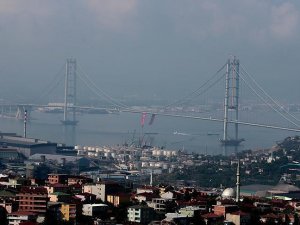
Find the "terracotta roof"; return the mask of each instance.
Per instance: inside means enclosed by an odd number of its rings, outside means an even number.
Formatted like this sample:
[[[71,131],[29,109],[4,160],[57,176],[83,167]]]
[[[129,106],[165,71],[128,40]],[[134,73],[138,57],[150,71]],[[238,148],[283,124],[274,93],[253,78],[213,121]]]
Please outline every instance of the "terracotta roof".
[[[213,213],[206,213],[208,214],[203,214],[202,217],[207,219],[212,218],[219,218],[224,217],[222,215],[218,215]]]
[[[177,200],[176,203],[180,206],[195,206],[202,205],[206,205],[206,202],[196,201],[189,201]]]
[[[260,217],[264,218],[268,218],[275,219],[279,219],[280,217],[280,216],[273,214],[275,213],[269,213],[271,214],[267,214]]]
[[[68,185],[70,186],[68,187],[80,188],[84,185],[82,185],[77,183],[75,184]]]
[[[20,225],[38,225],[38,223],[29,221],[25,221],[27,222],[22,222],[18,224]]]
[[[65,184],[55,183],[57,184],[52,184],[46,185],[49,187],[67,187],[69,186]]]
[[[37,215],[37,213],[24,211],[15,211],[17,212],[13,212],[7,215],[17,215],[21,216],[32,215]]]
[[[247,216],[250,214],[240,211],[236,211],[229,214],[235,215],[246,216]]]
[[[20,193],[18,194],[47,194],[47,189],[43,187],[27,186],[23,187],[22,186]]]

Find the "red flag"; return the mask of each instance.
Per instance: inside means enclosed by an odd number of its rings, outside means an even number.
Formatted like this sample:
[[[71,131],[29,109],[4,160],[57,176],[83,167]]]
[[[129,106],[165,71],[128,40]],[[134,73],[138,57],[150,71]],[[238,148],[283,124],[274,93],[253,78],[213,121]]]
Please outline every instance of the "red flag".
[[[146,116],[147,115],[144,111],[142,114],[141,121],[141,126],[143,127],[145,122]]]

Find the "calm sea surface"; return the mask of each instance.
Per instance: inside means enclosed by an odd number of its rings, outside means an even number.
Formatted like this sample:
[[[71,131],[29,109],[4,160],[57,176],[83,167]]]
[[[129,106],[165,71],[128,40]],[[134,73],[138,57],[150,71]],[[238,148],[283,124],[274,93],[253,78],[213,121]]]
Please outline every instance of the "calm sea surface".
[[[191,119],[157,116],[153,124],[149,126],[150,115],[147,115],[145,124],[143,130],[140,124],[141,115],[127,113],[94,115],[96,114],[86,114],[78,115],[79,124],[74,128],[61,125],[62,114],[43,113],[33,111],[31,117],[32,119],[28,125],[27,136],[42,139],[54,142],[65,143],[71,145],[97,146],[110,145],[129,143],[142,139],[148,144],[161,147],[162,146],[169,149],[183,149],[189,152],[205,153],[212,154],[224,154],[224,148],[220,145],[219,140],[222,136],[222,123]],[[240,138],[244,138],[247,140],[242,145],[238,147],[238,151],[246,149],[252,149],[267,148],[275,145],[276,141],[282,140],[288,136],[296,135],[296,133],[292,132],[245,126],[239,126]],[[241,116],[241,120],[245,120],[271,124],[282,125],[275,113],[269,112],[248,112],[246,117]],[[5,132],[14,132],[21,135],[23,134],[23,122],[14,119],[0,118],[0,131]],[[226,155],[236,151],[232,148],[226,148]],[[221,117],[221,112],[215,112],[215,116]],[[198,116],[209,116],[204,114],[198,114]]]

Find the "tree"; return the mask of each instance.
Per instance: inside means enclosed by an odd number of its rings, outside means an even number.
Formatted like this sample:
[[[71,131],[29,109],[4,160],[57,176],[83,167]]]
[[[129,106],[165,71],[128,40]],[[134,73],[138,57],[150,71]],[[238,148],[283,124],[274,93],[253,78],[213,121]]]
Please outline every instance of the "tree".
[[[46,180],[48,178],[48,174],[52,172],[51,171],[50,167],[45,164],[41,164],[35,168],[33,174],[35,179],[36,178]]]
[[[295,225],[299,225],[299,218],[297,213],[295,213],[294,218],[294,223]]]
[[[7,212],[5,208],[1,206],[0,207],[0,224],[3,225],[8,225]]]

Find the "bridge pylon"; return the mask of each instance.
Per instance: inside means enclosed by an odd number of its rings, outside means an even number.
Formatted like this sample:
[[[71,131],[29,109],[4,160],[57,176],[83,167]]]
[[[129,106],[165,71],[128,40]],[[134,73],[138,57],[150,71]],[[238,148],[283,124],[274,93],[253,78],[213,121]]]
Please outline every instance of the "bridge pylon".
[[[70,125],[74,126],[77,125],[78,121],[76,119],[76,110],[75,105],[76,107],[77,89],[77,68],[76,59],[72,58],[68,58],[66,62],[65,73],[65,80],[64,101],[64,117],[62,121],[61,120],[62,124],[66,125]]]
[[[235,121],[237,122],[239,118],[239,60],[234,56],[233,56],[228,59],[226,66],[225,87],[224,111],[223,134],[223,139],[220,140],[222,145],[227,145],[236,146],[240,144],[245,139],[240,139],[238,133],[238,123],[233,123],[234,127],[233,126],[234,132],[234,137],[230,137],[228,134],[229,122],[229,111],[234,114],[233,116]]]

